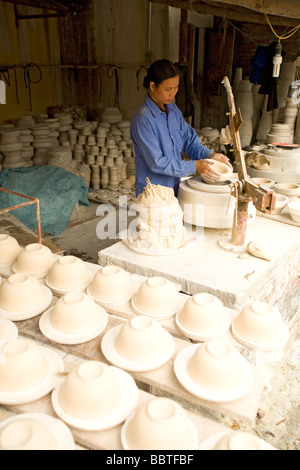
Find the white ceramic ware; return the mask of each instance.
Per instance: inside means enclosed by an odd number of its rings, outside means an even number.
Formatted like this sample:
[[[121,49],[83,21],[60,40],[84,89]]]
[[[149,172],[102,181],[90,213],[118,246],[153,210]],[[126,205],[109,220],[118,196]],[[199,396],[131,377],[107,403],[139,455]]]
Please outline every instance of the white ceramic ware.
[[[197,431],[189,419],[185,410],[176,402],[168,398],[152,398],[141,405],[127,420],[122,429],[121,436],[123,448],[126,450],[161,450],[168,449],[173,450],[196,449],[198,442]]]
[[[283,347],[289,338],[289,333],[287,328],[283,322],[280,313],[273,306],[266,302],[261,302],[255,301],[244,306],[235,320],[232,325],[232,330],[234,335],[238,340],[258,348],[263,349],[270,350]]]
[[[253,182],[259,186],[266,186],[270,188],[270,189],[274,187],[275,183],[275,181],[268,178],[264,178],[254,177],[255,178],[251,178]]]
[[[9,423],[0,430],[0,450],[20,451],[31,450],[58,450],[58,444],[53,434],[41,422],[26,418],[20,418],[19,420]]]
[[[50,323],[52,327],[62,333],[69,335],[74,335],[95,329],[99,326],[107,323],[107,315],[104,309],[96,304],[93,299],[86,294],[77,292],[79,293],[73,293],[67,294],[59,299],[55,305],[51,310],[50,315]]]
[[[206,439],[200,443],[198,450],[223,451],[235,451],[264,450],[273,451],[278,450],[260,438],[254,435],[244,431],[224,431],[210,436]]]
[[[175,284],[165,278],[158,276],[150,278],[142,283],[137,292],[132,299],[132,304],[135,311],[157,318],[166,315],[175,315],[179,307],[180,298]]]
[[[34,308],[43,303],[45,296],[45,288],[34,278],[25,274],[13,274],[3,281],[0,286],[0,309],[12,312],[26,311]]]
[[[291,218],[296,222],[300,223],[300,200],[296,200],[288,203],[288,208]]]
[[[86,288],[91,279],[91,274],[86,265],[82,260],[74,256],[64,256],[55,262],[51,268],[46,279],[47,284],[50,288],[54,288],[54,290],[65,291],[82,290]]]
[[[18,338],[18,328],[15,324],[15,323],[9,320],[2,318],[0,318],[0,345],[2,342],[2,346],[5,343],[12,341]]]
[[[287,196],[290,200],[297,199],[300,195],[300,184],[296,183],[276,183],[274,187],[274,190],[278,193]]]
[[[54,256],[49,248],[41,244],[37,243],[33,243],[23,248],[18,257],[13,267],[14,271],[20,273],[24,273],[40,277],[44,276],[45,277],[52,267],[55,261]]]
[[[88,293],[97,301],[106,303],[113,302],[129,301],[133,294],[134,286],[129,274],[124,269],[112,265],[104,267],[97,272],[92,281],[88,287]]]
[[[75,450],[75,444],[73,436],[68,427],[60,420],[44,413],[22,413],[7,419],[0,424],[0,450],[18,451],[29,450]]]
[[[5,362],[0,363],[0,392],[19,392],[30,389],[39,384],[47,377],[49,370],[48,362],[37,345],[31,341],[19,338],[4,345],[3,350],[3,354],[5,358]]]
[[[58,399],[60,405],[67,414],[82,420],[93,420],[102,418],[110,414],[119,406],[122,396],[122,390],[113,369],[104,363],[96,361],[87,361],[72,369],[72,371],[68,374],[59,390]]]
[[[124,323],[115,340],[115,348],[119,355],[129,361],[141,363],[156,361],[165,356],[165,355],[169,350],[170,334],[155,320],[151,318],[140,316],[138,316]]]
[[[20,246],[18,242],[15,238],[5,234],[0,234],[0,265],[3,266],[9,266],[13,264],[17,258],[22,248]]]
[[[228,180],[232,177],[233,171],[229,166],[224,163],[212,159],[210,161],[212,168],[212,170],[218,173],[219,177],[219,179],[213,182],[203,176],[202,177],[205,182],[209,184],[214,184],[223,183]]]
[[[208,293],[199,293],[187,299],[181,311],[176,316],[176,322],[178,327],[185,332],[185,334],[193,339],[203,338],[203,340],[226,334],[230,327],[231,321],[221,301],[216,297]]]
[[[218,440],[213,449],[213,450],[217,451],[221,451],[228,450],[226,451],[253,450],[261,451],[268,450],[275,450],[274,448],[261,439],[256,436],[246,432],[238,431],[240,432],[231,432],[227,433]]]
[[[188,362],[187,367],[188,373],[194,382],[204,389],[208,390],[214,393],[220,393],[224,394],[233,392],[243,387],[245,376],[245,360],[233,346],[223,339],[209,341],[198,346],[194,353]]]
[[[275,209],[270,213],[273,215],[279,215],[287,205],[289,203],[289,199],[288,197],[283,195],[284,194],[277,194],[276,196]]]

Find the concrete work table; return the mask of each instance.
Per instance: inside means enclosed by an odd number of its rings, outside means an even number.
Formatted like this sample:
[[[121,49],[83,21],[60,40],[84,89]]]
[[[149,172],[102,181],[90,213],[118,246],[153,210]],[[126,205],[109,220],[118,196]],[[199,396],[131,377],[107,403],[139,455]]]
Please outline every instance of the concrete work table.
[[[271,262],[249,255],[247,259],[240,259],[239,254],[226,251],[217,244],[221,240],[230,240],[232,230],[214,229],[204,229],[204,237],[203,244],[191,251],[173,256],[156,256],[137,253],[121,241],[99,252],[99,265],[113,264],[123,268],[130,272],[148,277],[160,275],[180,284],[182,288],[182,292],[193,295],[198,292],[209,292],[220,298],[224,305],[230,308],[238,309],[251,298],[256,300],[267,301],[274,305],[284,297],[291,299],[292,295],[296,296],[299,304],[300,244],[300,228],[260,217],[256,217],[255,221],[248,225],[246,244],[253,241],[261,245],[271,256]]]

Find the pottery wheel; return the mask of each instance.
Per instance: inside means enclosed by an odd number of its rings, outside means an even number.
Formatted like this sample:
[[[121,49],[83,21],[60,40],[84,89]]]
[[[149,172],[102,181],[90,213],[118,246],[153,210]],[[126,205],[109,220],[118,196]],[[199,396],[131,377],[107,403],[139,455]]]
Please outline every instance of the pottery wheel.
[[[193,189],[198,191],[202,191],[212,193],[230,193],[230,189],[229,185],[233,182],[231,180],[218,184],[208,184],[203,181],[200,175],[199,177],[194,177],[187,180],[188,186]]]

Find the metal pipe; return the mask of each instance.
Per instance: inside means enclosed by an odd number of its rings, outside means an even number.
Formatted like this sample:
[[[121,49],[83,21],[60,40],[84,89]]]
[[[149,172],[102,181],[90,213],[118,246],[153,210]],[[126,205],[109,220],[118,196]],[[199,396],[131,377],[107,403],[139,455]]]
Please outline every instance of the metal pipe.
[[[0,191],[4,192],[21,197],[27,199],[29,199],[29,202],[28,202],[13,206],[0,210],[0,214],[4,213],[24,207],[34,204],[36,204],[37,225],[38,239],[38,243],[42,244],[42,233],[41,229],[40,208],[40,204],[39,199],[33,197],[18,193],[14,191],[3,188],[0,188]]]

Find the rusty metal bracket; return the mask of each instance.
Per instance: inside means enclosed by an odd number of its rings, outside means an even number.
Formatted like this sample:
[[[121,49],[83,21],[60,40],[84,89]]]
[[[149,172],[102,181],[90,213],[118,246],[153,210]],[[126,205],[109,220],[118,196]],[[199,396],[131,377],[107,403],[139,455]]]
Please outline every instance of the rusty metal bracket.
[[[0,210],[0,214],[1,214],[34,204],[36,204],[37,224],[38,239],[38,243],[42,244],[41,220],[40,215],[40,204],[39,199],[22,194],[3,188],[0,188],[0,191],[4,192],[21,197],[22,198],[28,199],[30,201],[17,205],[13,206]]]

